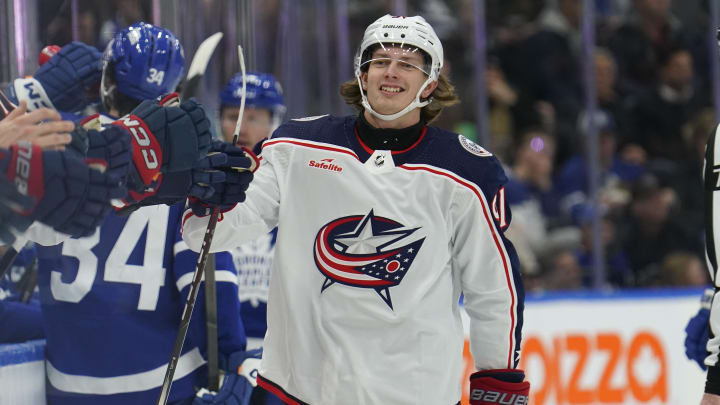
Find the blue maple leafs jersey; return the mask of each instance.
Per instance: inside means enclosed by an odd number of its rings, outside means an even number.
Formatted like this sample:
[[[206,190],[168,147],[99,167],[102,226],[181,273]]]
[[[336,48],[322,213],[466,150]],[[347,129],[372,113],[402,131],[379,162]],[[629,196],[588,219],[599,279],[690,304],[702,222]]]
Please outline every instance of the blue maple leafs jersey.
[[[47,338],[48,401],[54,405],[103,404],[147,404],[156,403],[176,335],[198,255],[189,250],[180,237],[179,229],[183,205],[160,205],[140,208],[128,216],[110,214],[92,237],[69,239],[58,245],[46,247],[38,246],[40,295]],[[195,395],[193,386],[206,386],[205,356],[206,346],[204,288],[200,288],[189,332],[175,374],[169,402]],[[226,252],[216,254],[216,272],[218,307],[219,347],[221,354],[228,354],[245,348],[244,331],[240,322],[236,274],[230,255]]]
[[[502,188],[507,179],[498,160],[483,148],[460,135],[427,126],[416,143],[404,151],[370,150],[355,133],[356,117],[325,116],[292,121],[278,128],[271,139],[263,143],[262,162],[247,192],[247,200],[224,214],[216,229],[212,249],[230,249],[278,227],[268,299],[268,326],[258,384],[297,403],[344,405],[381,404],[449,404],[459,402],[464,334],[458,303],[461,293],[470,319],[470,346],[477,369],[513,368],[517,365],[524,296],[516,252],[503,233],[511,219]],[[207,219],[187,214],[183,237],[192,249],[200,248]]]
[[[266,316],[268,295],[271,273],[271,269],[277,233],[277,228],[272,231],[253,241],[247,242],[231,250],[235,266],[238,272],[238,284],[239,298],[241,302],[241,316],[243,325],[248,338],[254,338],[253,343],[264,337],[267,326]],[[248,342],[248,350],[252,348]]]
[[[5,276],[0,279],[0,326],[0,343],[19,343],[34,339],[40,339],[44,337],[40,307],[37,297],[35,281],[32,280],[36,275],[33,270],[36,254],[35,246],[31,244],[21,250]]]

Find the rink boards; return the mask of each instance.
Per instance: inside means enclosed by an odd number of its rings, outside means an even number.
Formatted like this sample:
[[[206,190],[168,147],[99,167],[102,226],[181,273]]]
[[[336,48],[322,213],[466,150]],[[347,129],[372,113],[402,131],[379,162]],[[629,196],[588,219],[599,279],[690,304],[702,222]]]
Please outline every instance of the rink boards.
[[[570,293],[528,297],[526,302],[523,347],[521,368],[525,368],[532,385],[530,403],[534,405],[598,404],[698,404],[704,384],[704,374],[696,364],[687,360],[684,354],[684,328],[689,318],[697,312],[702,291],[698,289],[681,290],[649,290],[608,294],[596,293]],[[43,341],[36,341],[18,345],[0,345],[0,404],[44,405],[44,390]],[[466,360],[465,377],[463,381],[463,403],[467,405],[467,377],[473,368],[467,341],[464,349]]]

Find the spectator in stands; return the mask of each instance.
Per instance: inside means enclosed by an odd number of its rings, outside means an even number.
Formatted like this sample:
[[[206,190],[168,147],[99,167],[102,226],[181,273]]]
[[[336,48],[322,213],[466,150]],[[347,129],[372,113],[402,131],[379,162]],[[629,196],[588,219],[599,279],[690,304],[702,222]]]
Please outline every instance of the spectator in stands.
[[[598,131],[599,142],[598,159],[600,174],[599,180],[600,206],[593,206],[590,194],[589,177],[589,165],[587,156],[586,144],[582,153],[578,153],[567,161],[560,170],[555,180],[554,191],[558,200],[562,214],[572,223],[578,225],[586,223],[595,215],[602,215],[620,210],[629,202],[628,184],[645,172],[643,167],[622,161],[617,152],[616,126],[611,116],[602,110],[598,110],[595,115],[595,124]],[[585,145],[588,140],[589,120],[583,115],[579,121],[578,129]]]
[[[500,59],[503,71],[507,74],[508,81],[514,84],[517,90],[526,95],[532,101],[528,104],[533,105],[540,100],[548,102],[552,107],[556,120],[553,131],[558,141],[557,159],[561,162],[574,153],[574,125],[579,109],[582,104],[582,78],[580,66],[580,31],[581,13],[580,2],[573,0],[559,0],[556,6],[548,4],[536,21],[537,30],[526,39],[499,46],[496,53]],[[524,122],[523,124],[537,124],[537,122]]]
[[[628,129],[629,111],[635,98],[627,88],[617,80],[617,65],[613,55],[607,48],[597,48],[594,56],[595,82],[598,108],[608,113],[616,124],[619,150],[623,160],[638,165],[643,165],[646,160],[645,150],[639,146],[628,141],[629,136]]]
[[[518,253],[524,273],[531,274],[536,273],[539,269],[537,256],[542,254],[548,239],[548,217],[554,215],[556,210],[551,198],[553,164],[555,147],[555,139],[539,128],[530,128],[524,132],[517,146],[512,168],[508,173],[509,180],[505,187],[506,200],[511,207],[513,214],[513,220],[507,232],[509,238],[512,239]]]
[[[618,29],[611,37],[609,41],[609,46],[616,58],[618,64],[621,79],[637,90],[653,88],[658,79],[660,55],[667,54],[669,50],[684,42],[686,35],[680,21],[671,14],[670,5],[670,0],[633,0],[633,10],[627,22]]]
[[[633,274],[627,258],[620,245],[615,238],[616,230],[616,225],[609,217],[603,217],[601,221],[601,240],[603,245],[605,276],[605,286],[620,287],[628,287],[633,285]],[[580,248],[575,252],[577,261],[582,270],[582,284],[586,287],[594,287],[592,222],[587,222],[581,225],[582,235]]]
[[[557,290],[575,290],[583,288],[582,277],[582,269],[578,263],[576,255],[572,251],[565,249],[560,249],[545,256],[543,261],[546,263],[543,267],[543,273],[536,290],[546,290],[550,291]]]
[[[676,252],[666,256],[661,265],[661,273],[659,279],[659,286],[686,286],[703,287],[707,286],[710,281],[708,278],[708,273],[699,257],[695,254],[687,252]]]
[[[708,99],[700,90],[695,87],[692,56],[686,48],[676,48],[662,55],[659,64],[659,82],[654,88],[642,94],[632,112],[633,119],[631,140],[644,148],[650,159],[666,159],[676,163],[690,158],[691,152],[682,137],[682,128],[689,120],[693,112],[704,106]]]
[[[701,256],[703,246],[701,240],[701,233],[694,229],[679,216],[672,213],[678,197],[673,190],[660,184],[655,175],[645,174],[634,184],[632,201],[627,217],[620,221],[619,238],[622,248],[626,252],[638,286],[656,284],[660,271],[660,265],[668,254],[678,251],[686,251]]]
[[[489,101],[489,109],[488,113],[489,127],[492,148],[495,154],[500,157],[502,161],[507,161],[511,150],[514,146],[512,137],[515,128],[513,116],[513,110],[519,103],[519,92],[507,81],[503,72],[499,64],[491,59],[486,71],[487,94]]]

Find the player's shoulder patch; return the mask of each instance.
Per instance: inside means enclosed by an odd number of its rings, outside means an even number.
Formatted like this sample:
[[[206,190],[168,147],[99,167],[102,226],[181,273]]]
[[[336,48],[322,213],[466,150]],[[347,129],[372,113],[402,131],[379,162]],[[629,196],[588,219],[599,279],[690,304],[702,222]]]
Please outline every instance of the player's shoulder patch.
[[[481,146],[462,135],[458,133],[458,140],[461,146],[467,151],[477,156],[482,157],[489,157],[493,155]]]
[[[312,121],[325,117],[329,116],[329,114],[323,114],[325,115],[311,116],[307,117],[297,118],[292,119],[292,121],[304,122],[308,121]]]

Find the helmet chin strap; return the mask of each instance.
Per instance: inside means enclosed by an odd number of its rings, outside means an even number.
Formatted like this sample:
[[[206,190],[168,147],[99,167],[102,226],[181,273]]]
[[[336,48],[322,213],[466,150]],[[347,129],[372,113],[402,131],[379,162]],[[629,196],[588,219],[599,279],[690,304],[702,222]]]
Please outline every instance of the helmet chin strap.
[[[420,101],[420,95],[429,84],[433,81],[431,77],[428,78],[420,88],[417,93],[415,99],[400,111],[392,114],[381,114],[375,111],[370,105],[361,83],[360,75],[356,73],[356,76],[361,93],[363,107],[371,113],[371,114],[379,119],[386,121],[391,121],[403,116],[416,108],[423,107],[429,104],[433,99],[429,99],[424,101]]]

